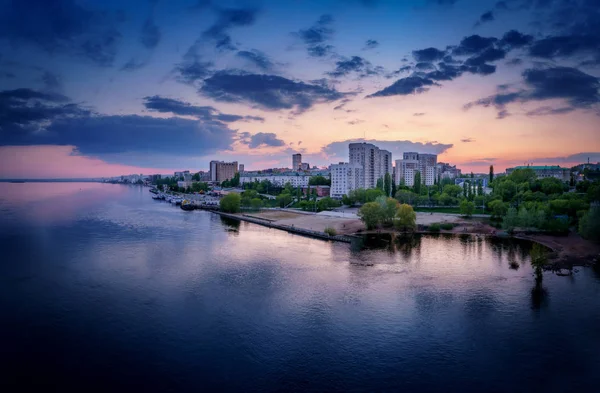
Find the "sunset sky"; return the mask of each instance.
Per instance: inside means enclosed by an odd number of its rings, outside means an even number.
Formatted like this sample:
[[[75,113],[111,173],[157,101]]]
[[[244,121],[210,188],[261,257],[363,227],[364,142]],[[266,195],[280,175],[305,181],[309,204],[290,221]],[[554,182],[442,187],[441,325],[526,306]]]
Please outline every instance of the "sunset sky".
[[[391,151],[396,160],[404,150],[439,154],[438,160],[458,165],[463,171],[486,172],[492,163],[498,172],[522,163],[571,165],[600,159],[600,8],[598,0],[406,0],[134,0],[0,0],[0,178],[96,177],[135,173],[168,173],[177,169],[206,170],[211,159],[237,160],[249,169],[291,166],[291,155],[299,151],[310,165],[323,166],[348,159],[347,142],[364,139]]]

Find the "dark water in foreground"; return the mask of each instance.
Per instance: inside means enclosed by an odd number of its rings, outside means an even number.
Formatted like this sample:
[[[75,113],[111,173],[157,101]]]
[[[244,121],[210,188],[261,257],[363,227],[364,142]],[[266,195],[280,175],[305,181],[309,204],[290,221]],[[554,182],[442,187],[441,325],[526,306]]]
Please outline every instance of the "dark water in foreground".
[[[426,237],[378,242],[383,246],[357,252],[345,244],[332,244],[246,223],[236,224],[206,212],[186,212],[151,199],[147,189],[117,185],[25,183],[0,185],[0,311],[1,385],[5,392],[45,386],[47,391],[73,389],[115,391],[357,391],[490,392],[600,392],[600,276],[590,269],[580,269],[572,278],[545,274],[543,292],[535,292],[527,243],[496,242],[471,238]]]

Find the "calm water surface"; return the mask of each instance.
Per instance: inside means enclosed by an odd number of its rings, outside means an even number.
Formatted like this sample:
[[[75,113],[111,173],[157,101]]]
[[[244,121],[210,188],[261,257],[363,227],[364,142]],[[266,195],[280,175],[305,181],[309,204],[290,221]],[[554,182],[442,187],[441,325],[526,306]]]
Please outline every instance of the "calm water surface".
[[[248,223],[234,223],[207,212],[188,212],[151,199],[146,188],[88,183],[0,183],[0,310],[3,316],[0,325],[3,391],[80,389],[150,391],[412,391],[435,392],[600,392],[600,274],[584,268],[571,277],[559,277],[546,273],[542,289],[535,291],[527,243],[498,242],[467,237],[459,238],[434,237],[385,239],[367,239],[364,249],[302,237]]]

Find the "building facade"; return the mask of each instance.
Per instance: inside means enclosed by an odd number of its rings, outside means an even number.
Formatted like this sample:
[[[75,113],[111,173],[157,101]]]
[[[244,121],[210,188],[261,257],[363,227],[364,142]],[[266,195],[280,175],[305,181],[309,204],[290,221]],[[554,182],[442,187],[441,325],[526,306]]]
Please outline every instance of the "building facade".
[[[364,183],[364,171],[362,166],[358,164],[346,163],[341,162],[338,164],[332,164],[330,167],[331,179],[330,196],[333,198],[341,198],[346,195],[351,191],[363,187]]]
[[[506,171],[507,175],[509,175],[513,172],[518,169],[529,169],[533,170],[538,178],[546,178],[553,177],[565,182],[570,182],[570,169],[561,167],[557,165],[551,165],[549,166],[519,166],[512,168],[507,168]]]
[[[231,162],[217,161],[210,161],[210,180],[214,182],[221,182],[232,179],[238,171],[238,161]]]
[[[309,172],[309,173],[293,171],[294,172],[270,173],[266,173],[246,172],[240,175],[240,184],[259,182],[266,180],[279,187],[284,187],[288,182],[293,187],[307,187],[312,176],[322,176],[329,179],[330,173],[327,171],[319,171]]]
[[[435,185],[437,174],[437,155],[433,154],[428,154],[413,152],[404,152],[402,160],[396,160],[395,180],[397,184],[404,184],[408,186],[413,186],[415,174],[419,172],[421,176],[421,182],[428,186]]]
[[[296,171],[301,169],[302,159],[302,155],[298,153],[292,155],[292,170],[295,171]]]
[[[382,150],[373,144],[363,143],[351,143],[349,146],[349,164],[362,167],[362,174],[361,178],[363,183],[357,188],[375,188],[378,180],[384,177],[386,173],[392,174],[392,156],[390,151]]]
[[[456,165],[452,166],[448,163],[439,162],[437,165],[437,176],[441,179],[453,179],[459,177],[462,175],[461,170],[456,167]]]

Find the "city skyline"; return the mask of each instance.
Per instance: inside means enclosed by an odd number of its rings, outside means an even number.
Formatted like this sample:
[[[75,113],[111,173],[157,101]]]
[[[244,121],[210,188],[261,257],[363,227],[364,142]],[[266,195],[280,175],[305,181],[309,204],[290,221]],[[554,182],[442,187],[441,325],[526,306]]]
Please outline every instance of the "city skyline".
[[[392,153],[393,160],[408,152],[438,155],[438,162],[449,162],[467,172],[485,173],[492,164],[498,172],[522,164],[570,166],[600,159],[600,49],[599,6],[592,0],[509,0],[501,1],[431,0],[414,1],[348,0],[285,2],[264,0],[228,1],[193,0],[169,2],[141,0],[127,2],[73,1],[30,1],[0,2],[0,178],[110,177],[129,173],[171,173],[180,169],[208,170],[210,161],[241,162],[247,170],[289,166],[294,153],[302,154],[302,161],[321,167],[348,161],[348,144],[366,141]]]

